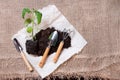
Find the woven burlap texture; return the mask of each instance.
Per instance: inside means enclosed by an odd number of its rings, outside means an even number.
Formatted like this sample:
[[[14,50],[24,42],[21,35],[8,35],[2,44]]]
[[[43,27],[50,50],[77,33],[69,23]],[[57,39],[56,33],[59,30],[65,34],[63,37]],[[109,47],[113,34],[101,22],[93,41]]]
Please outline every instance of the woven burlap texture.
[[[16,33],[19,30],[24,27],[23,23],[24,23],[22,18],[21,17],[21,12],[24,7],[34,8],[39,9],[50,4],[55,4],[58,8],[68,20],[69,20],[88,42],[87,46],[77,55],[76,55],[62,65],[53,73],[49,76],[62,75],[70,76],[69,75],[73,76],[77,75],[86,76],[96,76],[105,78],[116,79],[120,79],[120,0],[0,0],[0,78],[1,80],[6,79],[18,78],[23,79],[36,78],[40,79],[40,78],[36,71],[32,73],[29,72],[26,66],[18,52],[15,49],[13,44],[11,40],[12,35]]]

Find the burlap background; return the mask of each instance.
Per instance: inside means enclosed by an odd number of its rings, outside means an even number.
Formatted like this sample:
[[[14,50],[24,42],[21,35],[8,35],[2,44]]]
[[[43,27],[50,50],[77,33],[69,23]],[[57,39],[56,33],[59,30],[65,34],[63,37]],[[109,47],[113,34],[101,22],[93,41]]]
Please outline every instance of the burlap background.
[[[84,37],[88,42],[88,45],[77,55],[76,55],[59,67],[59,69],[49,76],[48,75],[48,79],[50,77],[61,76],[61,78],[65,76],[70,77],[68,76],[79,77],[81,76],[86,77],[98,77],[114,79],[120,79],[120,0],[0,0],[0,80],[2,80],[7,79],[7,80],[11,79],[24,80],[24,79],[29,80],[29,79],[34,80],[40,79],[40,78],[36,71],[32,73],[29,72],[21,57],[17,52],[14,47],[11,40],[12,35],[14,34],[24,26],[23,21],[21,17],[21,12],[24,7],[36,8],[37,9],[41,8],[50,4],[55,4],[58,8],[65,16],[75,27]]]

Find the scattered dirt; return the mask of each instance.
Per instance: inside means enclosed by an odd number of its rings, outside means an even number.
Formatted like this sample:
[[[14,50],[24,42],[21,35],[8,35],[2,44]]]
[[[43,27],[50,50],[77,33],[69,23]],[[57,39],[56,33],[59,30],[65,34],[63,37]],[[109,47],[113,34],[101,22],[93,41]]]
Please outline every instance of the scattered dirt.
[[[54,31],[56,30],[53,28],[48,28],[44,30],[42,30],[35,35],[36,39],[35,41],[29,40],[26,41],[26,52],[27,50],[28,54],[32,54],[38,56],[42,56],[45,50],[48,45],[49,39],[48,38],[50,34]],[[60,42],[63,38],[63,32],[57,30],[58,32],[58,40],[55,46],[52,46],[48,55],[52,54],[52,53],[57,51],[58,46]],[[67,38],[67,39],[64,40],[64,44],[63,49],[66,48],[70,47],[71,45],[71,39],[69,35]]]

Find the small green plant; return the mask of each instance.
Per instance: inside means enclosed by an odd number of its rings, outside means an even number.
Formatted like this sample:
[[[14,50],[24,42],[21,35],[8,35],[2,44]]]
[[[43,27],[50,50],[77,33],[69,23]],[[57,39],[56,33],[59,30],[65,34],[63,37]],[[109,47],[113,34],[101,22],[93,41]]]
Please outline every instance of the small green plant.
[[[33,32],[35,27],[41,23],[42,15],[42,13],[34,9],[30,10],[29,8],[24,8],[22,11],[22,17],[25,21],[24,22],[25,26],[27,27],[26,30],[28,33],[31,33],[33,41],[34,39],[35,41],[34,33],[35,32]],[[25,14],[26,16],[28,13],[28,15],[25,19]]]

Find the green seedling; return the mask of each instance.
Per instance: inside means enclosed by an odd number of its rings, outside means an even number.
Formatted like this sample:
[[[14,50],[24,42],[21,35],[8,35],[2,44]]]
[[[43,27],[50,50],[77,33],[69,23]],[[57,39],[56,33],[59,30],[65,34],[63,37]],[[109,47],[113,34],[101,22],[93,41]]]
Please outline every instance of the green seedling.
[[[35,39],[34,35],[34,31],[33,33],[35,26],[36,26],[40,24],[41,22],[42,17],[42,13],[37,10],[33,9],[31,10],[28,8],[24,8],[22,11],[22,17],[25,21],[24,22],[25,27],[27,27],[26,30],[28,33],[31,33],[33,41]],[[26,18],[25,15],[28,15]]]

